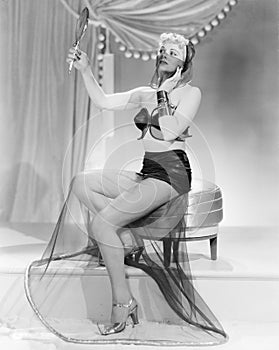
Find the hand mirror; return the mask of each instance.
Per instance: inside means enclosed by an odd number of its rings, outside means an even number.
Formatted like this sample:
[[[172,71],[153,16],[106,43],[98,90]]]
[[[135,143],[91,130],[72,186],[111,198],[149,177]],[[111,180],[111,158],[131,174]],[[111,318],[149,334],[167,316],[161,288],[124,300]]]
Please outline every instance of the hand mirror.
[[[74,46],[73,44],[74,49],[78,49],[80,44],[80,42],[84,35],[87,29],[88,25],[89,11],[87,7],[85,7],[82,11],[78,19],[76,24],[75,37],[75,41]],[[72,61],[69,66],[69,73],[71,73],[74,61]]]

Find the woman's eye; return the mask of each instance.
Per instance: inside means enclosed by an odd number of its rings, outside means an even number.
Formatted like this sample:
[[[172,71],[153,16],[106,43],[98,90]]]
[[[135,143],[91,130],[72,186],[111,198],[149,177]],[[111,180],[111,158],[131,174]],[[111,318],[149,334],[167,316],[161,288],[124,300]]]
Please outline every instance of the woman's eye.
[[[177,56],[176,52],[172,51],[171,50],[170,55],[175,56]]]

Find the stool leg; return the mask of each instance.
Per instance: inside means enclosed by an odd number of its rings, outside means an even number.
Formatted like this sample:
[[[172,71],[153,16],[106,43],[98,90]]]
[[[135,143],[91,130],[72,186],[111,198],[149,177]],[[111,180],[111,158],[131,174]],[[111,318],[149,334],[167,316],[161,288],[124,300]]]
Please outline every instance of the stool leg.
[[[211,260],[217,260],[217,236],[215,237],[210,239],[210,246],[211,256]]]
[[[175,240],[174,242],[173,240],[173,254],[174,262],[178,262],[178,257],[179,259],[178,253],[179,255],[179,240]]]
[[[169,267],[171,258],[171,246],[172,242],[171,239],[166,238],[164,239],[163,240],[163,245],[164,261],[164,265],[165,267]]]

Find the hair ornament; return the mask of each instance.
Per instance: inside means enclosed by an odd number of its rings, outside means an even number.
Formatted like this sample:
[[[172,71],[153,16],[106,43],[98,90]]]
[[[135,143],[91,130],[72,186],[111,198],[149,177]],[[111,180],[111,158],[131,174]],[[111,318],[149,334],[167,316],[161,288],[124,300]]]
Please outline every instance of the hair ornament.
[[[164,43],[169,42],[175,43],[179,45],[183,44],[187,46],[188,44],[189,46],[189,39],[185,38],[183,35],[175,33],[162,33],[160,36],[159,42],[159,46],[162,46]]]

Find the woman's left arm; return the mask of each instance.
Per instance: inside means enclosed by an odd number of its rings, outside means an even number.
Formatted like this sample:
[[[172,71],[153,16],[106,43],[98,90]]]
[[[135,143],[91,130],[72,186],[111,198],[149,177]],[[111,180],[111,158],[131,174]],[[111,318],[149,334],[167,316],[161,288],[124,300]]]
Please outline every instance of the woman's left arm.
[[[171,141],[175,139],[182,134],[185,129],[190,125],[198,110],[200,104],[201,98],[201,92],[199,88],[195,87],[191,87],[187,92],[184,97],[182,97],[176,110],[173,115],[165,115],[159,118],[159,124],[165,141]]]

